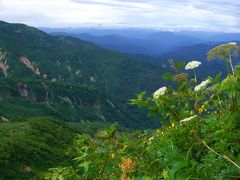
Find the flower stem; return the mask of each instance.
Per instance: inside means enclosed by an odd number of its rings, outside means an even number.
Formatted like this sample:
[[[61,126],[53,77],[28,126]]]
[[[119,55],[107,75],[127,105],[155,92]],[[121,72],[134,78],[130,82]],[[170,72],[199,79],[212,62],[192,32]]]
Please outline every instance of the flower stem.
[[[206,149],[208,149],[215,154],[221,157],[227,161],[231,163],[240,170],[240,166],[235,162],[228,157],[228,156],[220,154],[217,152],[212,148],[207,145],[205,141],[201,140],[202,144],[206,147],[208,148]]]
[[[195,81],[197,84],[197,78],[195,69],[193,69],[194,73]]]
[[[181,120],[181,118],[177,112],[173,109],[172,109],[170,105],[168,105],[169,108],[176,117],[180,120]]]
[[[231,68],[233,76],[235,75],[234,72],[233,64],[232,61],[231,54],[229,54],[229,61]]]
[[[225,60],[227,72],[228,72],[228,77],[229,77],[231,73],[230,74],[229,64],[227,60]]]
[[[218,100],[221,110],[222,108],[222,104],[220,98],[220,97],[221,96],[217,95]]]

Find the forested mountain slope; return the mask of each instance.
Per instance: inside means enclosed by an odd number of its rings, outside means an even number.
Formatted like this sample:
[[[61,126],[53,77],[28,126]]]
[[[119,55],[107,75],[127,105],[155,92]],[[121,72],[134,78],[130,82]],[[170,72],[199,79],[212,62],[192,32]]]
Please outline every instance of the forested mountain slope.
[[[0,22],[0,46],[2,54],[1,63],[1,82],[0,86],[1,90],[1,116],[9,118],[15,118],[34,115],[53,115],[69,121],[91,120],[112,121],[116,121],[124,124],[128,126],[134,125],[140,125],[139,122],[145,118],[140,115],[127,105],[128,99],[134,96],[138,92],[145,90],[151,92],[159,86],[156,82],[163,83],[162,75],[164,70],[146,61],[140,62],[119,53],[107,50],[91,43],[70,37],[58,36],[52,36],[32,27],[20,24],[11,24],[4,22]]]

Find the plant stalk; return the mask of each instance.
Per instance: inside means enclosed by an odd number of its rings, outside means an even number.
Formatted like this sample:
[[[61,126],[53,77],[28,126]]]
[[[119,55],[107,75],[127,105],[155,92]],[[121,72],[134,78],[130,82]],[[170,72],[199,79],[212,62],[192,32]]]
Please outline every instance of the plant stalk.
[[[194,73],[195,81],[197,84],[197,78],[195,69],[193,69]]]
[[[231,68],[233,76],[235,75],[234,71],[234,67],[233,66],[231,54],[229,54],[229,61]]]
[[[207,145],[205,141],[201,140],[202,144],[206,147],[212,152],[217,155],[221,157],[227,161],[231,163],[240,170],[240,166],[232,160],[227,156],[226,155],[222,155],[217,152],[213,149]]]

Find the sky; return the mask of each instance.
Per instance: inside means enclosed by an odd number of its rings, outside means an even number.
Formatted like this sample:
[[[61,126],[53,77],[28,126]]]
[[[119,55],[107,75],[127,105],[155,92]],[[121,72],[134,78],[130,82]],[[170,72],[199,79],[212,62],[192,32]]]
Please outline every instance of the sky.
[[[16,23],[23,23],[37,27],[49,27],[53,28],[68,27],[74,27],[119,28],[145,28],[174,31],[187,30],[199,31],[228,32],[240,32],[240,0],[0,0],[0,20]]]

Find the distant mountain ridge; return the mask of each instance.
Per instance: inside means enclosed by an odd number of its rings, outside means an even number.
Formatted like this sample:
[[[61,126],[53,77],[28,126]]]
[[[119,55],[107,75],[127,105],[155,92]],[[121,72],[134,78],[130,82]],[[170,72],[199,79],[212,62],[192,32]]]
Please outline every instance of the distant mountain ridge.
[[[76,38],[91,42],[92,42],[99,45],[104,48],[121,52],[132,54],[138,53],[145,54],[149,54],[154,53],[149,49],[145,49],[147,48],[142,45],[144,43],[142,40],[138,39],[133,39],[128,37],[122,36],[115,34],[108,35],[102,36],[95,36],[88,33],[78,34],[58,33],[50,33],[53,35],[62,35],[76,37]]]
[[[156,57],[164,53],[169,52],[182,47],[186,46],[190,46],[200,44],[210,44],[222,42],[236,41],[240,41],[240,33],[231,33],[209,32],[187,31],[172,32],[168,31],[160,31],[148,29],[105,29],[83,28],[63,28],[59,29],[49,28],[41,28],[46,32],[57,35],[66,35],[93,42],[103,47],[108,49],[115,50],[125,53],[136,54],[144,54]]]
[[[74,34],[62,32],[61,32],[50,33],[53,35],[62,35],[69,36],[95,43],[106,49],[115,50],[123,53],[132,54],[144,54],[153,56],[157,56],[157,55],[183,45],[190,45],[199,42],[199,40],[192,38],[188,38],[187,36],[177,35],[171,32],[157,32],[143,36],[144,37],[125,36],[117,34],[112,34],[101,36],[97,35],[93,35],[89,33]]]

